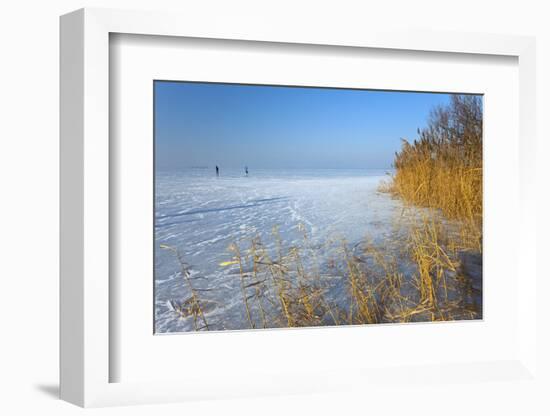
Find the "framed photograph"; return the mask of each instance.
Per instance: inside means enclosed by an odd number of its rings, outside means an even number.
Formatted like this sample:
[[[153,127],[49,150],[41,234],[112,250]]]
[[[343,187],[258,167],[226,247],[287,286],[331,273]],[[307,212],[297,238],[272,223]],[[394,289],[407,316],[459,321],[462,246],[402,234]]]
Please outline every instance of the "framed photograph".
[[[184,15],[87,9],[61,17],[61,398],[84,407],[214,398],[368,389],[374,393],[398,378],[398,389],[409,389],[411,383],[477,383],[507,380],[536,383],[535,235],[529,171],[534,165],[535,51],[533,38],[501,35],[381,32],[341,33],[320,29],[309,32],[246,20],[207,25]]]

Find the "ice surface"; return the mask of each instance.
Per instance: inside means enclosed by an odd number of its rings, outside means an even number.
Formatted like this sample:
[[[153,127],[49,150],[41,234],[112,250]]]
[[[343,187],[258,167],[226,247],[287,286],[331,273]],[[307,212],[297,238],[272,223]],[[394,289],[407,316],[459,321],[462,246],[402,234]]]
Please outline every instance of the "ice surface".
[[[302,242],[304,228],[312,245],[322,247],[328,239],[344,239],[351,246],[359,243],[367,236],[381,244],[392,231],[392,227],[402,210],[401,202],[377,191],[379,184],[391,172],[387,170],[255,170],[251,167],[249,177],[244,176],[244,170],[228,170],[221,168],[220,177],[216,177],[214,169],[191,169],[167,172],[157,172],[155,187],[156,208],[155,217],[155,320],[156,332],[175,332],[193,330],[192,320],[178,318],[169,304],[171,300],[182,302],[190,295],[182,279],[177,259],[170,251],[158,248],[163,244],[177,248],[183,258],[190,266],[195,285],[203,290],[204,296],[213,301],[211,308],[205,307],[209,321],[216,322],[216,328],[238,329],[246,327],[240,297],[235,267],[219,267],[221,263],[232,259],[227,247],[234,242],[243,244],[258,235],[267,245],[273,244],[272,228],[277,225],[284,244],[290,246]]]

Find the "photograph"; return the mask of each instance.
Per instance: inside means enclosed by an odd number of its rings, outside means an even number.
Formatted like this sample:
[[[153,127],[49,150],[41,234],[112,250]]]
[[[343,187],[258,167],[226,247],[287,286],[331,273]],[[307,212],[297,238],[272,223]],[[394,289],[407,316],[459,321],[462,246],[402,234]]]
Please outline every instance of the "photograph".
[[[476,94],[298,86],[264,85],[154,80],[154,94],[154,334],[212,331],[480,320],[483,316],[483,95]]]

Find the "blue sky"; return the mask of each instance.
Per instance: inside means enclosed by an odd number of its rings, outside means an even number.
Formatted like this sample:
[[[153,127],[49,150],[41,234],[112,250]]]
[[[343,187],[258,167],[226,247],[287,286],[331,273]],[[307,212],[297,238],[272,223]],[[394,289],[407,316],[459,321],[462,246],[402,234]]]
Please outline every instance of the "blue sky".
[[[162,170],[199,166],[235,168],[247,165],[251,168],[386,168],[391,166],[394,154],[401,146],[401,138],[414,139],[417,135],[417,128],[424,127],[430,111],[435,105],[449,103],[449,94],[334,89],[177,82],[155,81],[155,153],[157,169]]]

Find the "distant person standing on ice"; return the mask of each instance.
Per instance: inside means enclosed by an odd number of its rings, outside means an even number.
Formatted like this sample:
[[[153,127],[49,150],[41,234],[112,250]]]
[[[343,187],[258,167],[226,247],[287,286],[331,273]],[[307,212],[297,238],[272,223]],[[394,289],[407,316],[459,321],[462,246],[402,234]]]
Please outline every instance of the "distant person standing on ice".
[[[219,177],[219,168],[217,164],[215,168],[216,170],[216,176]]]
[[[248,176],[248,168],[249,167],[245,166],[245,176],[249,177]]]

